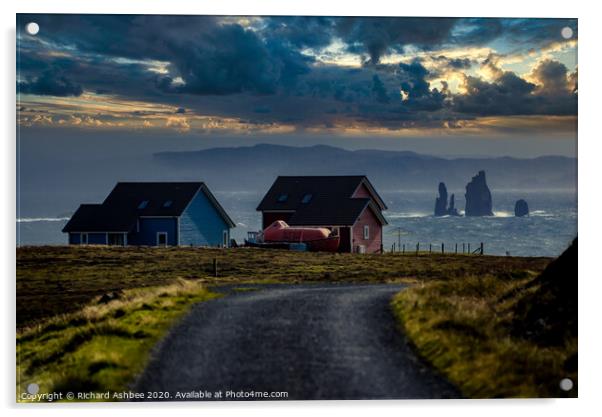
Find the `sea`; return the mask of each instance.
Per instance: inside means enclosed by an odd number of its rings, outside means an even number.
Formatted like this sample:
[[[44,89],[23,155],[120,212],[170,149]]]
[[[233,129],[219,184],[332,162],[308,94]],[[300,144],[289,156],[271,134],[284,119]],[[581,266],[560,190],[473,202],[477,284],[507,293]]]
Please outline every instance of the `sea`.
[[[388,207],[384,214],[389,223],[384,230],[383,246],[386,251],[399,250],[415,251],[417,243],[421,250],[441,251],[442,244],[446,252],[462,251],[462,246],[467,251],[469,243],[472,252],[483,243],[484,254],[511,256],[559,256],[577,235],[577,190],[548,190],[544,191],[516,190],[492,190],[494,217],[433,216],[436,193],[429,191],[388,190],[379,192]],[[215,191],[214,194],[238,226],[232,230],[232,237],[242,244],[248,232],[260,230],[262,217],[255,209],[264,192],[246,191]],[[68,237],[60,231],[68,220],[68,216],[49,213],[43,216],[17,218],[17,246],[32,245],[65,245]],[[518,218],[514,216],[514,203],[521,198],[529,202],[530,216]],[[463,215],[464,200],[462,191],[456,191],[456,206]]]

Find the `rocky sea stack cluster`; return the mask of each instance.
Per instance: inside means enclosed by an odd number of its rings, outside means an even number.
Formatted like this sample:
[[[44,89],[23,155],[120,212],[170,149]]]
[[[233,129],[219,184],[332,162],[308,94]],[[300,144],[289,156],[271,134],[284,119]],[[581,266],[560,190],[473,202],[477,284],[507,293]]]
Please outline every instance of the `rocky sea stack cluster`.
[[[465,215],[474,217],[479,216],[493,216],[492,203],[492,196],[487,184],[485,171],[481,170],[471,180],[466,186],[466,192],[465,196],[466,200],[465,211]],[[447,188],[444,182],[440,182],[438,188],[438,196],[435,200],[434,216],[461,216],[455,206],[455,197],[452,193],[448,203],[448,193]],[[529,216],[529,207],[527,201],[523,199],[520,199],[515,202],[515,216],[520,217]]]
[[[441,182],[439,185],[439,196],[436,198],[434,214],[436,216],[443,216],[447,215],[456,216],[460,216],[455,206],[455,197],[453,193],[449,201],[449,207],[448,204],[448,196],[447,189],[445,183]]]
[[[465,197],[466,201],[465,216],[493,216],[492,205],[492,196],[486,182],[485,171],[480,171],[477,175],[473,177],[471,181],[467,184]]]

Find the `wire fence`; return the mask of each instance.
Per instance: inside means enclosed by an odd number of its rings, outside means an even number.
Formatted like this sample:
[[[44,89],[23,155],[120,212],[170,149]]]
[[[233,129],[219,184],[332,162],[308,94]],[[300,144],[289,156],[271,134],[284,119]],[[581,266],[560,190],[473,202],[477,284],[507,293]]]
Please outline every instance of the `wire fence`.
[[[466,242],[447,244],[444,242],[435,244],[431,243],[425,243],[417,242],[416,244],[410,243],[409,244],[398,242],[400,243],[394,242],[390,248],[390,252],[405,254],[422,254],[426,253],[431,254],[453,254],[476,255],[484,255],[484,243],[480,242],[474,245]]]

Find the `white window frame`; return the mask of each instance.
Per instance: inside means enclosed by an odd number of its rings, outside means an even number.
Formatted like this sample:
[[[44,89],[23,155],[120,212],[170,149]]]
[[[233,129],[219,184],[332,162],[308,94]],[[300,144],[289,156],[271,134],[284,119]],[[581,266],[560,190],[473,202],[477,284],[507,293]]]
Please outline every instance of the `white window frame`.
[[[168,233],[164,231],[162,231],[156,233],[156,246],[167,247],[168,245]],[[159,241],[159,236],[160,236],[163,235],[165,236],[165,244],[160,244]]]
[[[370,230],[369,225],[364,225],[363,228],[363,238],[364,240],[368,240],[370,237]]]
[[[88,233],[80,233],[80,244],[83,245],[87,245],[89,241],[88,238]],[[84,240],[84,235],[85,237],[85,243]]]

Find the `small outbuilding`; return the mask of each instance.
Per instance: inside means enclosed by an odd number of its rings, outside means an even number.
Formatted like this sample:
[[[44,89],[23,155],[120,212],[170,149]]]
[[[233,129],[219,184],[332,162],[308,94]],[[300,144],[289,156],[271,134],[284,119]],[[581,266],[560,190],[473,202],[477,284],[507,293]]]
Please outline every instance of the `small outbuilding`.
[[[320,227],[336,230],[340,237],[339,252],[353,252],[380,253],[383,248],[383,228],[387,223],[382,211],[387,209],[386,205],[366,176],[279,176],[268,191],[256,209],[262,212],[262,223],[264,229],[277,220],[282,220],[291,226]]]
[[[63,233],[68,233],[69,244],[136,245],[153,246],[199,246],[228,247],[230,243],[230,229],[236,225],[203,182],[118,182],[102,204],[81,204],[63,229]]]

